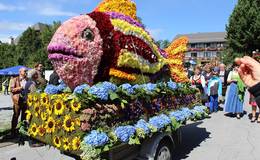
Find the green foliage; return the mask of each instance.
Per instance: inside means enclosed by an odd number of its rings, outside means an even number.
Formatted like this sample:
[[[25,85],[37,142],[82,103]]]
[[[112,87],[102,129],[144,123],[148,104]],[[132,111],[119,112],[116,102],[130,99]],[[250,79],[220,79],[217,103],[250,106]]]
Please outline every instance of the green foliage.
[[[227,53],[227,57],[231,57],[233,53],[236,53],[240,55],[247,54],[247,55],[251,55],[252,51],[253,51],[260,48],[260,1],[258,0],[238,0],[238,3],[229,19],[229,23],[227,27],[226,26],[227,33],[228,47],[230,50],[228,55]]]
[[[162,49],[166,49],[168,46],[169,48],[170,42],[169,40],[160,40],[155,42],[157,46],[158,46]]]
[[[52,66],[49,60],[48,61],[47,47],[53,35],[57,29],[60,25],[60,22],[55,22],[51,25],[46,25],[41,32],[35,30],[29,27],[27,30],[25,30],[19,39],[19,41],[17,45],[2,43],[0,43],[0,54],[2,57],[0,60],[0,68],[4,68],[17,65],[24,65],[29,67],[33,67],[37,62],[43,63],[46,69],[52,69]]]

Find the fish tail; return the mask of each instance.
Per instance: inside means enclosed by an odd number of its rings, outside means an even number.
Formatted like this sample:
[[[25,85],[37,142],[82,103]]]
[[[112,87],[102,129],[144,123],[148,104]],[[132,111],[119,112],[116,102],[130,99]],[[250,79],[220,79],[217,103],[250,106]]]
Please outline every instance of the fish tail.
[[[177,82],[188,82],[189,80],[186,74],[185,74],[183,62],[184,60],[186,50],[187,52],[188,37],[180,37],[172,42],[169,47],[165,49],[165,50],[167,54],[167,59],[166,61],[169,65],[171,73],[171,77]]]

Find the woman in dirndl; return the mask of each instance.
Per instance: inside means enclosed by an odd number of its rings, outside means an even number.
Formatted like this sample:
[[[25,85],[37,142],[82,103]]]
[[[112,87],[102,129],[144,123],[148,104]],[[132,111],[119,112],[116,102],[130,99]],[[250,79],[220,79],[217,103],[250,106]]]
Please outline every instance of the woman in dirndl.
[[[226,99],[224,107],[224,111],[228,113],[231,113],[236,115],[237,119],[240,119],[241,117],[241,113],[243,113],[243,105],[245,90],[245,86],[240,77],[238,73],[238,66],[234,65],[233,66],[233,70],[229,73],[227,81],[229,85],[230,84],[227,90],[226,97]]]

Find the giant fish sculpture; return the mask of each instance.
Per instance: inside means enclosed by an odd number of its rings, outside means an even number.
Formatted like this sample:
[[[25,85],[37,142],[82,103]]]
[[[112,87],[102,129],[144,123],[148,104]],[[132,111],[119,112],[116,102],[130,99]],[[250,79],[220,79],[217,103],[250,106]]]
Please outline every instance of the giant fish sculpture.
[[[115,83],[130,83],[134,84],[139,83],[155,82],[164,80],[168,80],[171,78],[177,82],[186,82],[187,78],[183,70],[183,58],[187,43],[187,38],[183,37],[174,42],[165,50],[161,50],[155,43],[151,36],[145,28],[138,20],[136,14],[136,8],[134,3],[129,0],[105,0],[91,13],[77,16],[70,19],[62,24],[55,33],[48,47],[49,58],[58,74],[70,88],[74,88],[79,85],[86,83],[92,85],[101,81],[112,81]],[[121,5],[127,8],[119,7]],[[110,4],[115,2],[115,5]],[[106,7],[108,6],[113,6],[115,7]]]

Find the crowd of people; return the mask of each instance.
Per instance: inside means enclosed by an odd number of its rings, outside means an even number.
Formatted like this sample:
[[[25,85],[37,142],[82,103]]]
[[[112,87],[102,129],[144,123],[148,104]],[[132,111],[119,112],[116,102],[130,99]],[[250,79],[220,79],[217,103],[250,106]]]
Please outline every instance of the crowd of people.
[[[254,65],[259,64],[259,63],[250,57],[246,57],[236,61],[232,66],[227,67],[223,64],[219,64],[217,65],[213,63],[208,63],[204,65],[196,65],[192,71],[191,66],[187,71],[188,76],[189,76],[192,86],[197,88],[201,93],[201,99],[204,104],[209,108],[210,113],[217,112],[220,108],[219,109],[220,104],[223,104],[223,109],[227,114],[240,119],[244,112],[244,105],[245,93],[247,89],[252,93],[250,96],[249,104],[252,108],[252,114],[251,123],[256,121],[260,124],[260,115],[257,117],[256,111],[259,105],[254,98],[255,94],[250,91],[252,90],[251,86],[247,84],[248,79],[242,78],[241,75],[241,64],[242,64],[242,69],[246,66],[242,62],[254,63]]]

